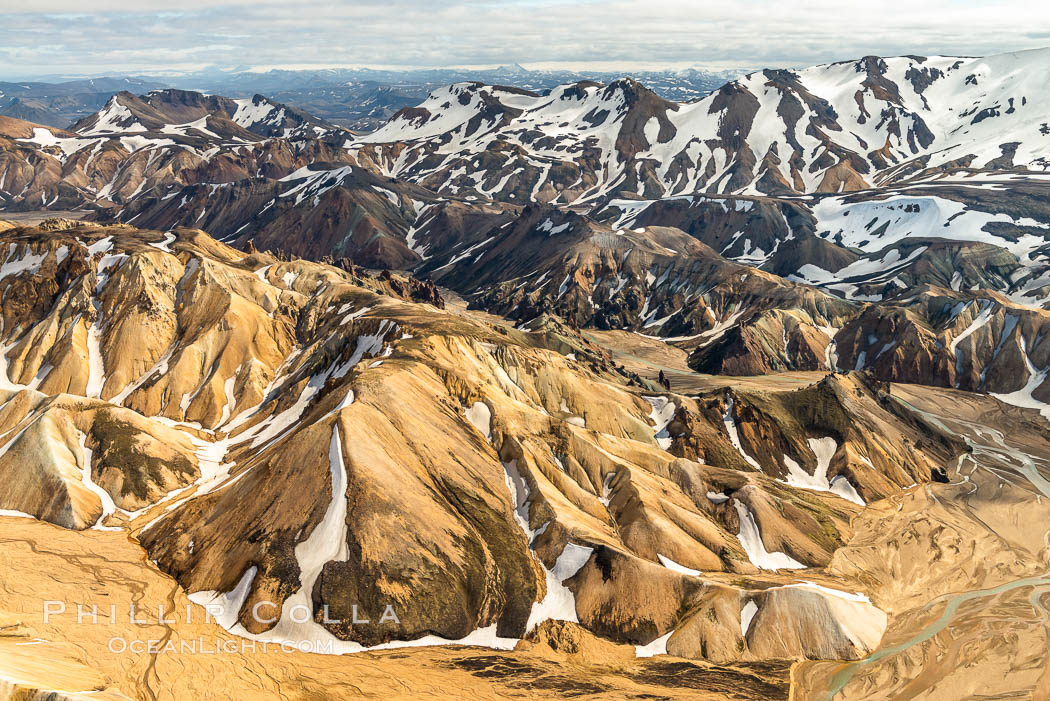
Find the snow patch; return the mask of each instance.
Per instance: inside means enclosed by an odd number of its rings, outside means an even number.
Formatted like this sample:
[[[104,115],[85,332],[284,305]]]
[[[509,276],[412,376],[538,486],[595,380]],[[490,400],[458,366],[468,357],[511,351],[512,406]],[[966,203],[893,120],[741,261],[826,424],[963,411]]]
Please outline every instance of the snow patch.
[[[692,569],[679,564],[659,553],[657,555],[658,559],[663,566],[676,572],[690,576],[699,577],[701,573],[699,570]]]
[[[637,658],[645,658],[668,654],[666,646],[669,639],[673,632],[672,630],[648,644],[635,646],[635,654]]]
[[[92,527],[94,529],[105,529],[101,524],[112,514],[116,511],[116,506],[110,494],[93,481],[91,471],[93,452],[86,444],[86,434],[79,432],[79,445],[81,452],[81,462],[82,484],[98,496],[102,507],[102,514]],[[108,530],[120,530],[118,527]]]
[[[753,600],[749,600],[741,609],[741,617],[740,621],[742,637],[746,638],[748,632],[753,619],[758,610],[757,606]]]
[[[864,506],[865,502],[859,495],[854,487],[844,475],[839,475],[829,481],[827,475],[831,460],[838,449],[838,443],[831,437],[807,439],[810,447],[817,459],[817,466],[814,471],[813,475],[808,474],[798,463],[787,455],[783,455],[783,461],[788,473],[783,482],[791,486],[810,490],[832,492],[854,503]]]
[[[667,427],[674,416],[676,411],[676,404],[664,396],[643,396],[644,400],[648,402],[652,407],[650,418],[654,425],[655,438],[661,449],[667,450],[671,447],[672,439],[668,432]]]
[[[747,463],[756,469],[761,471],[761,467],[755,459],[746,453],[740,441],[736,423],[732,413],[734,402],[732,396],[726,393],[726,409],[723,415],[723,422],[731,442]]]
[[[760,531],[752,513],[739,499],[733,499],[733,505],[737,512],[740,525],[738,539],[752,564],[761,569],[773,570],[782,569],[802,569],[807,566],[780,552],[771,552],[767,551],[761,537]]]
[[[472,406],[465,411],[466,419],[485,436],[486,440],[491,441],[492,436],[491,429],[491,411],[485,403],[480,401],[475,401]]]

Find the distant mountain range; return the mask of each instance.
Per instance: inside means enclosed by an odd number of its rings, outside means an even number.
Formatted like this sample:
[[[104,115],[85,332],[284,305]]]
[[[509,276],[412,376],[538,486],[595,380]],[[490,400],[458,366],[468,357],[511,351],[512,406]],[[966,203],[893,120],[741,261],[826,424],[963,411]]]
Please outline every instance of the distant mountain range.
[[[76,121],[102,108],[114,93],[121,91],[144,92],[165,86],[162,82],[149,79],[133,78],[102,78],[58,82],[0,82],[0,115],[11,117],[53,127],[66,128]]]
[[[109,77],[53,82],[0,82],[0,114],[49,126],[64,128],[101,108],[113,93],[123,90],[138,93],[163,88],[183,88],[237,98],[263,94],[274,100],[301,108],[333,123],[358,131],[372,131],[400,109],[421,103],[433,89],[457,82],[472,81],[506,85],[537,91],[549,90],[561,84],[589,80],[608,82],[620,77],[622,73],[529,70],[517,64],[487,70],[433,69],[399,71],[366,69],[205,71],[165,77]],[[732,71],[712,72],[687,69],[682,71],[643,71],[634,76],[667,100],[686,101],[703,97],[740,73]]]

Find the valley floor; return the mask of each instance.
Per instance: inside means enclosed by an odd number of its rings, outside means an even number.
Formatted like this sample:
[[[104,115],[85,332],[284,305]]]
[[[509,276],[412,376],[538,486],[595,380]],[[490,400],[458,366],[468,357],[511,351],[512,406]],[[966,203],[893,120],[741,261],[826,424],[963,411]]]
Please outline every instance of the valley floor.
[[[694,372],[687,363],[688,352],[672,342],[630,331],[589,329],[581,332],[583,336],[609,352],[615,364],[620,365],[646,379],[656,381],[662,370],[675,393],[702,392],[718,388],[733,387],[749,390],[788,390],[806,386],[818,381],[828,373],[820,371],[801,371],[749,376],[714,375]],[[449,311],[476,321],[513,328],[514,324],[503,317],[475,309],[468,309],[466,300],[450,290],[440,288]]]
[[[857,535],[837,553],[829,569],[840,573],[866,571],[866,581],[882,580],[873,599],[890,614],[890,623],[877,651],[856,662],[803,662],[792,670],[792,698],[798,700],[889,698],[896,699],[1050,699],[1050,529],[1050,482],[1046,478],[1049,459],[1046,424],[1036,412],[1000,404],[990,397],[916,385],[894,385],[893,395],[965,440],[969,449],[949,472],[950,482],[920,485],[872,505],[856,519]]]
[[[85,210],[59,210],[50,209],[46,210],[37,210],[22,212],[17,212],[3,211],[2,220],[22,226],[35,226],[48,219],[59,218],[69,220],[81,220],[90,213]]]
[[[605,331],[589,330],[584,332],[585,337],[610,351],[615,362],[647,379],[655,380],[662,370],[670,383],[672,391],[679,393],[703,392],[714,389],[732,387],[753,391],[757,390],[776,391],[794,389],[812,384],[824,377],[828,373],[820,371],[809,372],[801,371],[749,376],[712,375],[692,371],[686,363],[687,352],[672,343],[626,331]]]
[[[509,652],[467,647],[431,647],[335,656],[257,647],[204,620],[204,610],[190,602],[177,583],[150,564],[141,548],[122,531],[73,531],[30,519],[0,515],[0,697],[31,698],[46,691],[67,699],[368,699],[418,699],[455,697],[478,699],[647,699],[787,699],[790,662],[746,663],[730,666],[666,657],[635,659],[633,647],[589,639],[590,648],[574,654],[553,650],[549,645],[521,643],[525,649]],[[44,620],[43,601],[65,602],[67,611]],[[97,624],[88,617],[92,604],[99,608]],[[133,604],[140,626],[128,623]],[[78,624],[76,604],[82,604],[85,617]],[[115,606],[117,622],[109,625],[110,606]],[[145,646],[151,641],[159,653],[151,656]],[[172,623],[159,623],[158,610]]]

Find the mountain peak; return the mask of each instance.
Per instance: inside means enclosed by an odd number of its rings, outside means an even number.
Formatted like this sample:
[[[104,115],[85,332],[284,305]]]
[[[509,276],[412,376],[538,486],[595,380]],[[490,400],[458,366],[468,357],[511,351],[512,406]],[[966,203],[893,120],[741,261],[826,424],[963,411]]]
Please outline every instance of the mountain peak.
[[[509,65],[501,65],[492,72],[503,75],[521,75],[530,73],[532,72],[517,63],[513,63]]]

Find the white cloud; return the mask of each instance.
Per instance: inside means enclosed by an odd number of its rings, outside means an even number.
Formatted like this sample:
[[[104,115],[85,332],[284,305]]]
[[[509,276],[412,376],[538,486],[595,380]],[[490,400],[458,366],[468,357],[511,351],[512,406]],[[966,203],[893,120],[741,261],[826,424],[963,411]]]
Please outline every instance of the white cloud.
[[[66,0],[38,0],[18,11],[0,8],[0,54],[8,77],[61,73],[135,72],[187,65],[283,65],[486,66],[513,61],[535,66],[624,68],[691,65],[709,67],[799,66],[869,54],[987,54],[1050,45],[1050,5],[1016,1],[949,0],[862,2],[819,0],[776,2],[769,0],[654,0],[646,2],[619,0],[480,0],[454,3],[441,0],[357,0],[350,2],[235,0],[222,2],[141,0],[130,13],[126,1],[95,0],[87,11],[83,3]]]

